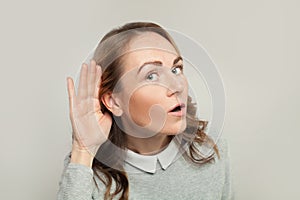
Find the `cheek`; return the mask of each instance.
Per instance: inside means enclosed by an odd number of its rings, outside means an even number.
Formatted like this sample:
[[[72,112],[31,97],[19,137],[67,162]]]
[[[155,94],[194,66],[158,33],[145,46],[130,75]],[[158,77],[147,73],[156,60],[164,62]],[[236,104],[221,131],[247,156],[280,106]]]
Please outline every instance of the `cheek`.
[[[143,87],[132,94],[129,101],[129,113],[131,117],[131,118],[137,125],[144,126],[148,125],[151,121],[149,114],[151,106],[155,104],[161,104],[162,98],[163,98],[162,94],[163,94],[161,89],[156,89],[152,87]]]
[[[183,80],[185,88],[187,91],[188,89],[188,81],[185,75],[183,76],[184,80],[183,78],[184,82]]]

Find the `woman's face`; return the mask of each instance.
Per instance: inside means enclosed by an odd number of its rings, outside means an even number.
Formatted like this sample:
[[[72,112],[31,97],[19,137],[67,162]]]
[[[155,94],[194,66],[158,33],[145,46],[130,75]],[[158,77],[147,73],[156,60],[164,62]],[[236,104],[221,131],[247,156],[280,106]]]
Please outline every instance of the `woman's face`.
[[[152,123],[156,123],[160,128],[159,133],[170,135],[178,134],[186,128],[186,114],[188,91],[188,84],[182,68],[183,64],[182,60],[170,42],[158,34],[153,32],[146,32],[138,36],[134,37],[131,41],[124,57],[123,66],[124,68],[123,75],[128,76],[122,83],[125,89],[122,91],[123,95],[129,100],[127,102],[123,102],[123,108],[124,114],[131,116],[131,122],[142,127],[145,127]],[[184,105],[179,112],[168,112],[179,103],[184,104]],[[152,124],[149,129],[156,126]],[[153,120],[154,119],[159,119],[158,121]],[[128,109],[124,109],[126,106]],[[151,115],[153,119],[151,120]]]

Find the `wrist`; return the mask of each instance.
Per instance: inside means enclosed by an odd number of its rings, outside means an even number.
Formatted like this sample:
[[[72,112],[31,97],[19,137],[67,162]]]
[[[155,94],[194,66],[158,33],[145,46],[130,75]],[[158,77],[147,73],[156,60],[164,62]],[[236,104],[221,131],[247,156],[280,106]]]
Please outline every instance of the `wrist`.
[[[79,148],[73,145],[72,148],[72,150],[70,162],[75,163],[81,164],[87,166],[91,168],[92,166],[93,161],[94,157],[88,150]]]

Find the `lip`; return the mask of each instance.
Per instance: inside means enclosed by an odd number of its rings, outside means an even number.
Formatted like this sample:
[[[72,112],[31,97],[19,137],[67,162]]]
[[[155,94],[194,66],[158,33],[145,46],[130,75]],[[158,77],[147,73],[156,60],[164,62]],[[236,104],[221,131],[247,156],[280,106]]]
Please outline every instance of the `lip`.
[[[175,116],[180,117],[184,116],[186,114],[186,110],[185,107],[186,107],[184,103],[178,103],[176,104],[170,108],[168,114]],[[176,112],[171,112],[171,109],[172,111],[175,107],[179,106],[181,107],[181,110]]]

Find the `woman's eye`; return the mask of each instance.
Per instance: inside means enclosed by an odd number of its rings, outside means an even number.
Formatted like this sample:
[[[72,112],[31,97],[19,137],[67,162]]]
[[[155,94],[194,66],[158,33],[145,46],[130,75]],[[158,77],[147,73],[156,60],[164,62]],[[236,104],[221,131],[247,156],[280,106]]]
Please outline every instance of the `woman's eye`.
[[[178,74],[183,72],[183,67],[184,66],[180,65],[175,67],[172,69],[172,71],[174,74]]]
[[[147,77],[147,79],[152,81],[158,79],[158,74],[156,73],[149,73],[151,74],[147,75],[146,79]]]

